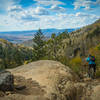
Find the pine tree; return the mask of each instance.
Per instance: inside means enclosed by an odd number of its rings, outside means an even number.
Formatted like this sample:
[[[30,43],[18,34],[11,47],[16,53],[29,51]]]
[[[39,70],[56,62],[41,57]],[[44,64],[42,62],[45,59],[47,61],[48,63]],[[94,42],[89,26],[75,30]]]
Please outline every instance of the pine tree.
[[[37,33],[34,35],[33,42],[34,42],[33,45],[34,51],[33,51],[35,58],[35,60],[38,60],[45,56],[44,44],[45,46],[44,36],[40,28]]]

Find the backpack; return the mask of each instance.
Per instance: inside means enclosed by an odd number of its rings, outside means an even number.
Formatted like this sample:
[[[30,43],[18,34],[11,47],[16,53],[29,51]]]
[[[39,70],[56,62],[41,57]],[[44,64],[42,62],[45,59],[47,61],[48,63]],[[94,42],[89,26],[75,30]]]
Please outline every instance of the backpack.
[[[92,55],[90,59],[95,62],[95,57],[93,56]]]

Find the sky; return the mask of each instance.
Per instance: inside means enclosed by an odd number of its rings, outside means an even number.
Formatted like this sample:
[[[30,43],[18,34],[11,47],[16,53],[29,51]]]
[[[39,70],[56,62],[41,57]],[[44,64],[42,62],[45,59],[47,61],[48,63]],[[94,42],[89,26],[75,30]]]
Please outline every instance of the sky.
[[[92,23],[98,19],[100,18],[100,0],[0,0],[0,31],[16,31],[31,30],[35,30],[40,28],[43,29],[53,28],[60,29],[77,28],[79,28],[87,25]]]

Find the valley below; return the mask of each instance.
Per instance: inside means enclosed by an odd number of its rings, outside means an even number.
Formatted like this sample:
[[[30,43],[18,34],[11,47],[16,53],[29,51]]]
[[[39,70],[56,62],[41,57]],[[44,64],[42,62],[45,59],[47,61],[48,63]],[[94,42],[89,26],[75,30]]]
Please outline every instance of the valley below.
[[[19,44],[25,42],[29,41],[33,39],[34,35],[38,30],[31,30],[27,31],[18,31],[4,32],[0,32],[0,38],[8,40],[9,42],[16,43],[18,44],[19,42]],[[65,31],[67,29],[42,29],[43,34],[44,32],[45,37],[50,38],[51,34],[54,33],[58,35],[59,34]],[[71,32],[77,29],[68,29],[67,28],[68,32]]]

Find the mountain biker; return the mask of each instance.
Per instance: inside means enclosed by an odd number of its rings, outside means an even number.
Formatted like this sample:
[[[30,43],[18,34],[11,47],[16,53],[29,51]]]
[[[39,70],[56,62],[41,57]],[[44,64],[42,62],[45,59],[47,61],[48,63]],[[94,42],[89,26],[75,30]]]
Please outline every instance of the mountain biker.
[[[89,55],[86,59],[87,63],[88,61],[89,67],[88,66],[89,78],[90,76],[90,70],[92,67],[94,71],[94,75],[95,75],[96,69],[95,57],[90,54]]]

